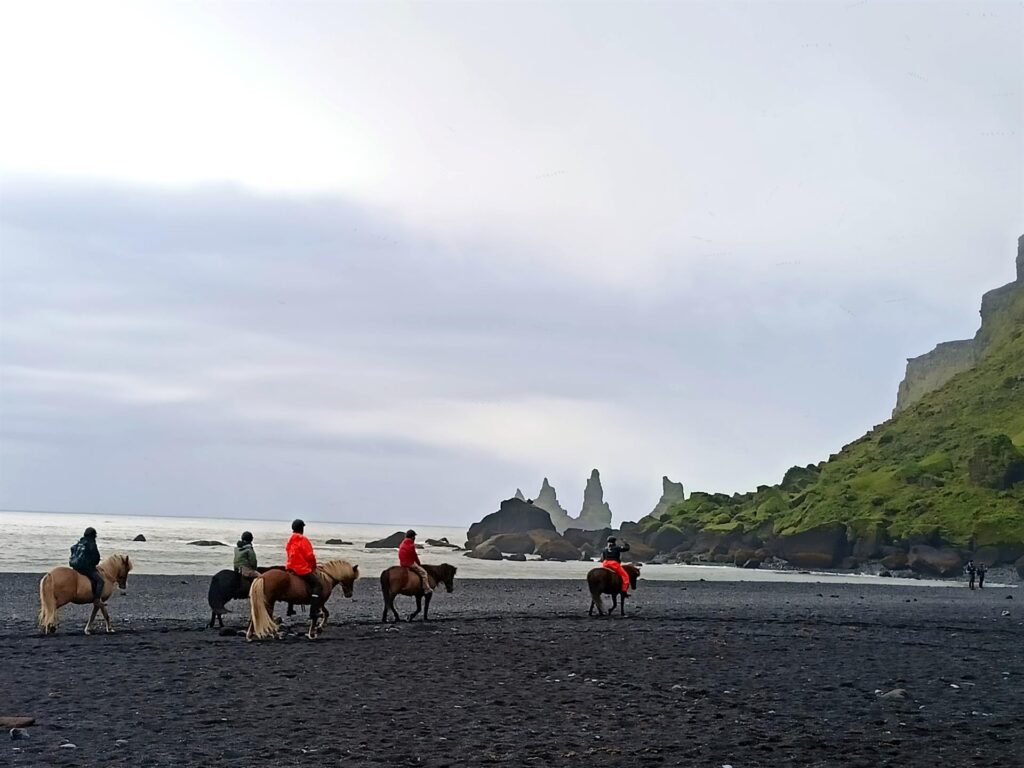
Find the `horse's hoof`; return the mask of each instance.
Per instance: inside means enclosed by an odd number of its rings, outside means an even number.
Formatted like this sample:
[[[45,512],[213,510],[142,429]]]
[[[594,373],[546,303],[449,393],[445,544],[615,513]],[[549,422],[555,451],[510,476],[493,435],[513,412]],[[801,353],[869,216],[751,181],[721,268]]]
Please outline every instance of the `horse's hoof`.
[[[108,628],[106,631],[107,634],[114,634],[116,630],[113,628]]]

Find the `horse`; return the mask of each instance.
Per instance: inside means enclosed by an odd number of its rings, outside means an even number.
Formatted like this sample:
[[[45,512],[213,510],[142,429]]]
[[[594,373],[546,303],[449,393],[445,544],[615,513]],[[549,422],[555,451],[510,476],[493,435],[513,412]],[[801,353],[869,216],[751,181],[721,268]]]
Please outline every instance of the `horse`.
[[[57,627],[57,611],[65,604],[93,604],[93,608],[84,630],[85,635],[91,634],[91,625],[98,611],[102,611],[107,633],[114,633],[106,605],[116,586],[126,595],[127,576],[134,566],[127,555],[114,554],[102,561],[97,568],[104,581],[99,604],[95,604],[91,582],[86,576],[66,566],[56,567],[43,576],[39,584],[40,609],[38,617],[38,624],[44,635],[56,633]]]
[[[393,614],[396,622],[401,620],[393,604],[396,596],[401,595],[416,596],[416,611],[408,617],[408,621],[413,621],[420,612],[424,597],[420,577],[411,569],[401,566],[393,566],[381,572],[380,580],[384,601],[382,623],[387,623],[389,609]],[[445,563],[436,566],[424,564],[422,566],[436,586],[443,583],[448,593],[453,592],[456,567]],[[427,593],[423,607],[423,621],[427,621],[432,593]]]
[[[606,615],[602,604],[602,595],[610,593],[613,597],[613,604],[608,615],[612,615],[618,603],[621,594],[620,615],[624,616],[624,604],[629,592],[623,592],[621,578],[616,572],[604,567],[598,567],[588,571],[587,580],[592,600],[588,614],[592,616],[595,606],[601,616]],[[627,563],[622,566],[629,576],[631,588],[635,590],[640,572],[640,567],[631,563]]]
[[[211,617],[208,627],[213,629],[217,621],[222,629],[224,625],[222,614],[231,612],[225,608],[226,603],[232,600],[243,599],[248,599],[251,582],[236,571],[226,569],[220,571],[212,577],[208,593],[208,600],[211,610]],[[257,567],[257,571],[262,574],[270,570],[284,570],[284,566],[273,566],[271,567]],[[289,602],[287,616],[295,615],[293,605]]]
[[[269,570],[259,578],[254,579],[249,592],[250,606],[250,621],[246,634],[247,640],[272,636],[281,639],[279,624],[273,619],[274,602],[286,599],[289,603],[309,605],[310,597],[306,582],[296,575],[284,570]],[[353,584],[359,577],[358,565],[353,565],[343,560],[332,560],[322,564],[317,568],[323,587],[319,607],[322,614],[318,623],[312,620],[312,610],[309,630],[306,636],[311,640],[317,638],[325,629],[329,615],[325,606],[334,588],[340,584],[345,597],[352,598]]]

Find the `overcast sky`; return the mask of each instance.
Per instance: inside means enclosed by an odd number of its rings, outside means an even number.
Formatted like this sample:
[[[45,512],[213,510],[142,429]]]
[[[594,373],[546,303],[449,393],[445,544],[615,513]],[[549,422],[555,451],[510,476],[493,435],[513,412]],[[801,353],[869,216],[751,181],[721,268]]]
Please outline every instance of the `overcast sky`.
[[[570,513],[578,513],[587,474],[597,466],[616,521],[639,518],[656,504],[663,473],[692,490],[739,491],[778,481],[787,467],[819,460],[889,416],[907,357],[975,332],[981,292],[1012,280],[1016,239],[1024,230],[1024,9],[1020,3],[875,3],[825,3],[199,3],[193,4],[3,3],[0,34],[0,508],[407,523],[469,523],[521,488],[532,497],[547,475]]]

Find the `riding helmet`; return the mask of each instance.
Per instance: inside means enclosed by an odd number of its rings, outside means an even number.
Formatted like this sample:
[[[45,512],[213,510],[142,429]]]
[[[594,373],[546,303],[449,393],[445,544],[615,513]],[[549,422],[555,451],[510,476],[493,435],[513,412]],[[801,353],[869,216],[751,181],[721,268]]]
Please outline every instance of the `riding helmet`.
[[[616,542],[616,538],[614,536],[610,536],[607,540],[607,543],[611,544]]]
[[[299,519],[295,519],[292,524],[291,528],[293,532],[302,533],[304,530],[305,524],[303,520]]]
[[[87,527],[84,532],[84,537],[89,538],[94,538],[98,535],[95,529],[91,527]]]
[[[253,535],[250,531],[246,531],[241,534],[241,540],[247,542],[253,542]]]
[[[411,529],[406,532],[406,538],[413,538],[417,535],[415,531]]]

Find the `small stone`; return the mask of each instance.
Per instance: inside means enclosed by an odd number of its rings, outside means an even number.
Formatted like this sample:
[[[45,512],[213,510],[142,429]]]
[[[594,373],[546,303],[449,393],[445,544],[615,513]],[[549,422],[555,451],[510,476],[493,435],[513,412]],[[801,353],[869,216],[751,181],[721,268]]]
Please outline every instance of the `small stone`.
[[[908,697],[907,690],[900,688],[896,688],[880,695],[879,698],[883,700],[904,700]]]
[[[20,740],[29,738],[29,733],[25,730],[21,728],[12,728],[9,732],[11,740]]]
[[[1002,617],[1009,617],[1010,615],[1010,611],[1008,610],[1004,610],[1000,613]]]
[[[124,739],[118,739],[114,741],[116,747],[123,747],[128,745],[129,744],[128,740]]]
[[[60,746],[61,749],[77,749],[77,745],[74,744],[74,743],[69,742],[62,744]]]

